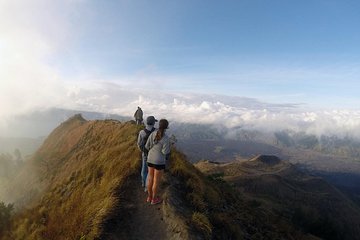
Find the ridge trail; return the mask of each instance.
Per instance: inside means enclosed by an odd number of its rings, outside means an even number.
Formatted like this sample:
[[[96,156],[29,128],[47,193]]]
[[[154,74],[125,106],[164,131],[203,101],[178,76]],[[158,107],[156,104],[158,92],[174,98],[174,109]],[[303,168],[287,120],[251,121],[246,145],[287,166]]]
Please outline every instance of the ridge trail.
[[[144,192],[144,188],[141,185],[140,179],[137,175],[130,178],[126,188],[123,192],[124,196],[121,200],[123,206],[121,212],[124,213],[120,218],[117,225],[117,228],[114,233],[110,236],[109,240],[120,240],[124,239],[135,240],[167,239],[167,226],[163,218],[162,204],[152,205],[146,202],[147,193]]]

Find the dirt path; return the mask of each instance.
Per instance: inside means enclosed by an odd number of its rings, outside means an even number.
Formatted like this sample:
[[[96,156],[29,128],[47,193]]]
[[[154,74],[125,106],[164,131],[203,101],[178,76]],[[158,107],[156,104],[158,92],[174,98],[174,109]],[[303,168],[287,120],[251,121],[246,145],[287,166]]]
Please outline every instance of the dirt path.
[[[108,238],[111,240],[120,240],[124,239],[135,240],[167,239],[167,227],[163,219],[162,202],[161,204],[153,205],[146,203],[147,194],[141,186],[139,176],[134,176],[129,179],[130,181],[128,186],[124,193],[126,197],[122,199],[123,203],[121,204],[123,207],[121,211],[123,214],[118,218],[122,219],[117,223],[117,230]]]

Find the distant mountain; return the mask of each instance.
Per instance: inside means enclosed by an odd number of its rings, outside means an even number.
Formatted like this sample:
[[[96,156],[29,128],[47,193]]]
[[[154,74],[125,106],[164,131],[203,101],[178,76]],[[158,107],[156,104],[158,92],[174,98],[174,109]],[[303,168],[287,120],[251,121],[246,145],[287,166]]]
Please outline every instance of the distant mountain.
[[[360,169],[360,142],[356,139],[348,137],[328,136],[317,136],[300,132],[296,132],[288,130],[273,132],[268,132],[246,129],[241,127],[229,128],[224,126],[209,124],[199,124],[176,122],[171,122],[169,132],[175,135],[178,140],[178,147],[186,153],[192,162],[196,162],[200,160],[223,161],[231,161],[243,157],[247,158],[255,156],[259,154],[273,154],[279,156],[283,159],[290,159],[293,163],[298,162],[316,170],[324,170],[322,161],[317,160],[318,156],[322,159],[327,158],[330,165],[325,168],[345,172],[351,169]],[[40,137],[46,136],[59,124],[75,114],[79,113],[89,120],[96,120],[113,119],[121,121],[127,121],[132,119],[121,115],[51,108],[47,110],[34,112],[29,114],[14,117],[8,121],[8,127],[1,130],[0,143],[0,152],[12,153],[17,147],[25,155],[32,153],[41,143]],[[304,163],[301,159],[301,152],[306,151],[307,158]],[[336,163],[341,161],[341,165]]]
[[[0,137],[25,138],[36,138],[41,137],[48,136],[54,128],[64,121],[65,121],[75,114],[82,114],[86,119],[91,120],[96,120],[113,119],[121,121],[127,121],[131,118],[113,114],[101,113],[69,109],[51,108],[49,109],[41,110],[21,115],[13,116],[11,119],[7,119],[7,125],[5,129],[1,129]]]
[[[287,161],[280,160],[278,157],[269,155],[261,155],[246,161],[236,161],[231,163],[225,164],[212,163],[207,161],[197,163],[196,166],[211,177],[215,177],[223,179],[231,184],[245,197],[253,200],[258,207],[270,212],[271,216],[281,221],[290,222],[306,232],[323,239],[360,239],[360,208],[338,190],[320,178],[306,174]]]
[[[173,149],[164,176],[161,193],[164,201],[161,205],[153,206],[146,205],[145,201],[146,195],[140,185],[140,153],[136,146],[137,133],[142,128],[130,122],[120,122],[116,120],[86,120],[78,114],[61,124],[51,133],[9,187],[8,197],[13,199],[18,209],[7,232],[2,235],[3,239],[145,239],[150,235],[162,239],[319,239],[315,236],[325,236],[302,225],[302,220],[307,220],[307,208],[292,208],[288,203],[295,199],[306,206],[310,206],[309,219],[319,220],[322,226],[330,226],[320,218],[313,217],[312,207],[324,202],[326,207],[331,205],[349,215],[349,219],[339,218],[345,222],[338,226],[349,225],[345,230],[357,237],[358,210],[354,208],[351,214],[347,210],[354,205],[331,187],[315,178],[299,174],[288,164],[275,158],[256,159],[242,163],[235,162],[233,167],[227,168],[234,175],[211,174],[207,177],[193,166],[180,151]],[[330,217],[336,216],[338,210],[328,209]],[[248,174],[244,179],[247,183],[243,186],[240,172]],[[227,183],[227,177],[234,177],[233,185]],[[312,205],[307,200],[319,200]],[[334,235],[336,240],[338,236],[345,237],[349,235]],[[336,234],[344,233],[335,228]],[[273,173],[265,174],[269,168]],[[219,169],[223,169],[222,165],[216,164]]]
[[[177,145],[178,149],[185,153],[190,161],[194,163],[203,160],[223,162],[229,162],[239,159],[247,159],[260,154],[275,155],[287,160],[301,168],[325,178],[355,199],[360,199],[360,161],[359,154],[360,144],[358,140],[350,137],[328,136],[319,136],[287,130],[272,132],[246,129],[240,126],[232,128],[219,125],[183,123],[170,121],[169,134],[174,134],[178,140]],[[9,125],[6,131],[0,131],[1,135],[11,135],[13,138],[0,137],[0,153],[12,153],[18,148],[24,158],[39,148],[44,138],[38,138],[38,136],[46,136],[57,126],[62,122],[77,113],[81,113],[86,119],[93,120],[115,119],[121,121],[127,121],[132,118],[116,115],[111,115],[103,113],[61,109],[50,109],[16,117],[9,121]]]
[[[242,129],[241,127],[228,129],[221,126],[193,124],[176,124],[170,128],[178,138],[178,147],[187,154],[188,158],[194,163],[202,160],[206,160],[218,162],[230,162],[243,159],[248,159],[260,155],[275,155],[294,164],[299,168],[312,173],[312,174],[324,177],[328,181],[338,187],[360,205],[360,158],[357,156],[360,149],[358,140],[350,137],[326,136],[318,137],[314,135],[286,130],[273,133]]]
[[[360,159],[360,140],[349,136],[341,137],[334,135],[325,135],[317,136],[312,134],[308,134],[303,132],[296,132],[288,130],[284,130],[273,133],[276,139],[276,144],[281,146],[297,148],[299,149],[314,150],[323,153],[336,155],[342,157],[347,157],[356,159]]]

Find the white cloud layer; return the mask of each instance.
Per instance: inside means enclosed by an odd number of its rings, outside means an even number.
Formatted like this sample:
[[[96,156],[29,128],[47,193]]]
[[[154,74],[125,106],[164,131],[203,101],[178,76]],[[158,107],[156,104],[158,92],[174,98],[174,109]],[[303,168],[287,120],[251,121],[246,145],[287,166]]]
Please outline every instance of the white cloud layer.
[[[271,132],[287,129],[297,131],[304,131],[311,134],[322,135],[337,135],[341,137],[350,136],[360,138],[360,110],[312,110],[296,104],[277,104],[265,103],[253,98],[187,93],[167,93],[163,91],[148,90],[131,88],[127,85],[123,86],[113,83],[89,83],[85,82],[76,84],[63,83],[54,81],[35,82],[39,88],[30,94],[20,87],[10,84],[5,87],[10,88],[9,94],[1,95],[2,101],[1,111],[3,123],[0,127],[6,127],[6,119],[12,115],[23,114],[32,110],[37,110],[51,107],[55,107],[122,115],[131,117],[138,106],[142,107],[145,116],[152,115],[159,119],[166,118],[174,122],[213,124],[230,129],[247,129]],[[17,105],[23,107],[12,110]]]
[[[132,116],[138,105],[142,107],[145,116],[153,115],[159,118],[167,118],[171,121],[193,123],[215,124],[229,128],[239,128],[252,129],[271,132],[279,130],[289,129],[296,131],[302,131],[318,135],[324,134],[329,135],[335,134],[341,136],[353,136],[360,137],[360,110],[311,110],[295,104],[273,104],[261,102],[255,99],[243,97],[235,97],[216,95],[181,93],[167,93],[159,91],[138,89],[131,90],[122,86],[111,83],[101,83],[88,87],[82,87],[79,85],[68,92],[69,100],[74,104],[73,107],[83,110],[94,111]]]

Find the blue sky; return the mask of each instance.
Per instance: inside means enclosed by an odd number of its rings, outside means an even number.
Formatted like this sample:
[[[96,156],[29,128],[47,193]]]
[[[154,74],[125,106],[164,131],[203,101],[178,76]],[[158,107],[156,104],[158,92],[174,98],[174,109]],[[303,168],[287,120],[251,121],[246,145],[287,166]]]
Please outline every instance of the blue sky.
[[[268,101],[281,102],[299,102],[318,107],[353,107],[358,105],[357,90],[360,86],[360,12],[360,1],[279,1],[167,1],[82,1],[76,10],[69,14],[73,36],[65,51],[58,52],[55,56],[55,63],[65,76],[87,75],[121,83],[121,79],[147,75],[149,83],[153,79],[164,79],[165,89],[170,91],[189,91],[253,97]]]
[[[0,126],[6,115],[23,113],[30,110],[52,107],[61,107],[133,115],[132,110],[140,104],[155,111],[160,105],[164,115],[176,117],[180,114],[186,119],[194,119],[192,113],[209,114],[215,119],[219,114],[234,125],[256,119],[278,119],[281,124],[287,116],[300,121],[314,121],[318,127],[324,119],[331,118],[328,122],[330,127],[336,122],[340,128],[360,129],[360,100],[358,92],[360,88],[360,1],[320,0],[291,1],[279,0],[268,1],[262,0],[217,1],[207,0],[155,1],[135,0],[100,1],[90,0],[0,0]],[[293,114],[292,108],[298,109],[298,116]],[[247,118],[247,112],[257,112]],[[273,104],[279,104],[274,113]],[[117,98],[119,94],[128,98]]]

